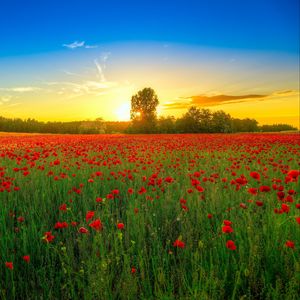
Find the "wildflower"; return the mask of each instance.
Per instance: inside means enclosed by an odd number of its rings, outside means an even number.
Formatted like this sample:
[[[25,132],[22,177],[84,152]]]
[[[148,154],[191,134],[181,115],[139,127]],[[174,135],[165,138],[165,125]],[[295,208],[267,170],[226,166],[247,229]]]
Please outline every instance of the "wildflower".
[[[256,205],[260,207],[263,206],[263,202],[261,201],[256,201]]]
[[[20,223],[24,222],[25,218],[21,216],[17,218],[17,221]]]
[[[118,195],[119,194],[119,190],[118,189],[114,189],[113,191],[112,189],[112,194],[114,195]]]
[[[260,179],[260,174],[257,172],[250,172],[250,176],[255,179],[259,181]]]
[[[233,223],[232,222],[228,220],[224,220],[223,223],[224,225],[229,226]]]
[[[285,243],[285,245],[286,247],[294,249],[295,247],[295,243],[293,241],[289,240]]]
[[[226,242],[226,247],[231,250],[236,250],[236,246],[234,242],[235,241],[229,240]]]
[[[43,239],[47,242],[49,243],[52,242],[55,237],[53,236],[51,232],[45,232]]]
[[[103,230],[102,229],[103,227],[100,219],[97,219],[95,220],[88,225],[97,231]]]
[[[89,232],[86,228],[82,227],[80,227],[78,231],[81,233],[85,234]]]
[[[300,171],[296,170],[290,170],[287,175],[292,178],[296,180],[300,174]]]
[[[65,203],[61,205],[60,204],[59,210],[64,211],[68,210],[67,209],[67,205]]]
[[[125,226],[124,225],[123,223],[118,223],[117,226],[118,229],[123,230]]]
[[[247,209],[247,207],[245,203],[240,203],[240,207],[244,209]]]
[[[68,223],[66,222],[57,222],[54,227],[56,229],[60,229],[67,228],[68,227]]]
[[[256,189],[258,188],[248,188],[248,193],[253,195],[257,195],[258,190]]]
[[[174,248],[175,247],[180,248],[184,248],[185,247],[185,243],[182,241],[178,239],[173,243]]]
[[[131,194],[129,195],[133,194],[134,190],[132,188],[128,188],[128,194]]]
[[[30,261],[30,256],[29,255],[25,255],[24,257],[23,255],[23,260],[27,263],[31,262]]]
[[[283,212],[288,213],[290,209],[290,208],[287,204],[283,203],[282,202],[281,208]]]
[[[87,222],[94,217],[95,212],[93,211],[88,211],[86,214],[86,222]]]
[[[222,226],[222,232],[225,233],[232,233],[233,231],[232,227],[227,225],[223,225],[225,226]]]
[[[260,186],[259,190],[262,192],[268,192],[272,189],[268,186]]]
[[[169,176],[165,178],[165,182],[170,183],[171,183],[175,180],[171,177]]]
[[[13,262],[5,262],[5,265],[8,269],[13,270]]]

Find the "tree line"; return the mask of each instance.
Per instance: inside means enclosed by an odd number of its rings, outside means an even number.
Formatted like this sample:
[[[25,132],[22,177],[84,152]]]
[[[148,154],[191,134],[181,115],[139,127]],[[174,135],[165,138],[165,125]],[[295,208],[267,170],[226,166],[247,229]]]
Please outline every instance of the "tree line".
[[[157,114],[156,110],[159,103],[158,98],[155,92],[152,88],[144,88],[131,98],[131,123],[126,132],[133,133],[223,133],[246,132],[270,132],[296,130],[298,129],[288,124],[279,124],[259,126],[257,120],[248,118],[243,119],[233,118],[227,113],[221,110],[214,112],[208,109],[200,108],[193,106],[188,109],[187,112],[177,119],[172,116],[157,118]]]
[[[13,119],[0,116],[0,131],[7,132],[49,133],[66,134],[88,134],[111,133],[225,133],[248,132],[273,132],[297,130],[298,129],[288,124],[281,124],[265,125],[259,126],[257,120],[248,118],[240,119],[231,117],[229,114],[221,110],[213,112],[209,109],[199,108],[192,106],[179,118],[172,116],[165,116],[157,117],[157,107],[159,103],[157,96],[152,88],[144,88],[131,98],[131,122],[105,122],[101,117],[94,120],[77,121],[67,122],[41,122],[30,118],[25,120],[18,118]]]

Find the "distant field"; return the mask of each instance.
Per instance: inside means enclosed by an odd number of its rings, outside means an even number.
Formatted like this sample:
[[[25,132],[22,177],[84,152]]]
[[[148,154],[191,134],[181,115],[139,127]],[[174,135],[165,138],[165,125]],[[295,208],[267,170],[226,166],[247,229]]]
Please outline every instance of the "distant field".
[[[48,135],[0,133],[0,299],[230,299],[299,299],[300,288],[300,184],[300,143],[298,134],[285,134],[119,135]]]

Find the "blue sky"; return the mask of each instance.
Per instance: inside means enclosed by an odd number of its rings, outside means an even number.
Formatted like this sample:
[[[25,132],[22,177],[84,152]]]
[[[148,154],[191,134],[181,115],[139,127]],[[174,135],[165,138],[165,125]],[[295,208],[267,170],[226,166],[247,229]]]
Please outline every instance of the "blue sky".
[[[268,0],[238,1],[234,0],[178,1],[75,0],[71,1],[43,0],[0,0],[0,116],[63,121],[102,118],[106,120],[128,120],[130,115],[130,99],[138,90],[147,86],[153,87],[159,97],[160,105],[157,114],[180,116],[192,105],[213,110],[223,110],[237,118],[254,117],[261,123],[287,123],[299,126],[299,0]]]
[[[0,34],[1,38],[0,57],[6,56],[23,55],[60,50],[62,44],[72,43],[76,41],[85,41],[90,45],[102,43],[137,41],[158,41],[198,45],[208,47],[263,50],[270,51],[282,51],[296,54],[299,49],[299,0],[263,0],[243,1],[239,0],[185,1],[136,1],[114,0],[110,1],[92,0],[53,1],[19,0],[1,0],[0,5],[1,16],[0,21]]]

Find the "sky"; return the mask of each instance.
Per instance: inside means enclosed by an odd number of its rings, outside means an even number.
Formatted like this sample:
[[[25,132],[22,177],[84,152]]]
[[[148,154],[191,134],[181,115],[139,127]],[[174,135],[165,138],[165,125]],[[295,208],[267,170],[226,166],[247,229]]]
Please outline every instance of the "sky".
[[[106,120],[129,120],[130,97],[143,87],[152,87],[157,93],[159,100],[158,114],[180,116],[192,105],[213,110],[222,110],[238,118],[256,118],[260,124],[287,123],[299,127],[299,0],[208,1],[105,1],[81,0],[65,1],[1,0],[0,5],[0,116],[17,118],[33,118],[43,121],[64,121],[102,118]]]

